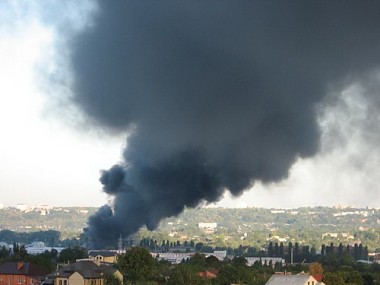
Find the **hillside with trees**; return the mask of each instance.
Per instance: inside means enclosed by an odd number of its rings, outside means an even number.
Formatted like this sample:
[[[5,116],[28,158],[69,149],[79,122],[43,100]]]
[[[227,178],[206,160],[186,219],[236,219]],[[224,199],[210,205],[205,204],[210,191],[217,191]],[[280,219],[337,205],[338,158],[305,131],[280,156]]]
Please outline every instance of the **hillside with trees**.
[[[270,242],[280,244],[297,243],[301,246],[306,245],[320,251],[323,244],[328,245],[332,243],[337,246],[341,243],[345,245],[365,244],[369,251],[374,251],[380,247],[380,210],[370,209],[316,207],[312,208],[282,209],[247,208],[239,209],[213,208],[206,208],[188,209],[178,216],[162,220],[158,228],[152,232],[143,228],[133,236],[122,238],[127,242],[139,243],[142,239],[147,238],[161,242],[178,243],[201,243],[214,247],[228,247],[251,246],[259,249],[267,247]],[[33,241],[43,241],[48,244],[57,244],[65,240],[78,240],[83,239],[83,228],[87,226],[86,222],[89,216],[95,212],[97,208],[71,207],[59,207],[44,211],[37,210],[25,212],[12,208],[5,208],[0,210],[0,241],[10,243],[19,242],[29,243]],[[36,234],[26,237],[25,233],[42,232],[50,232],[50,236],[45,233],[42,239]],[[200,223],[213,224],[213,228],[200,228]],[[17,234],[17,238],[9,232],[9,229]]]

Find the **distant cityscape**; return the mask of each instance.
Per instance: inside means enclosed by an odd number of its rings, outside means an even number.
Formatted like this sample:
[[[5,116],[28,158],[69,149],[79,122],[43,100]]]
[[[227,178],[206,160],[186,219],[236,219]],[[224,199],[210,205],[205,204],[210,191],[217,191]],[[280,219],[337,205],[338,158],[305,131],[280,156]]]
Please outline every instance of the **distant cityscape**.
[[[84,231],[89,217],[97,211],[97,207],[58,207],[46,205],[32,205],[18,204],[12,207],[0,207],[0,245],[2,258],[16,256],[29,260],[43,256],[54,260],[53,255],[58,256],[56,262],[63,261],[67,258],[74,258],[71,262],[79,261],[74,266],[91,266],[85,262],[105,263],[117,263],[119,257],[129,253],[132,248],[144,248],[156,262],[167,262],[173,266],[181,266],[192,263],[200,254],[208,259],[215,258],[223,268],[238,258],[243,258],[246,270],[252,268],[260,282],[246,284],[266,284],[274,271],[292,271],[299,275],[315,263],[320,263],[327,268],[331,256],[335,256],[338,264],[363,264],[367,266],[380,265],[380,208],[357,208],[341,206],[331,207],[308,207],[293,209],[270,209],[253,207],[243,208],[210,208],[187,209],[180,215],[162,220],[158,228],[152,231],[145,228],[128,237],[119,236],[115,242],[111,241],[106,248],[99,250],[92,250]],[[195,273],[204,278],[221,278],[219,270],[203,265],[197,268],[211,271]],[[316,285],[317,280],[323,280],[319,275],[306,275],[305,278]],[[52,278],[51,285],[61,285],[53,283],[60,280]],[[328,273],[323,279],[329,281]],[[334,284],[330,281],[324,284]]]

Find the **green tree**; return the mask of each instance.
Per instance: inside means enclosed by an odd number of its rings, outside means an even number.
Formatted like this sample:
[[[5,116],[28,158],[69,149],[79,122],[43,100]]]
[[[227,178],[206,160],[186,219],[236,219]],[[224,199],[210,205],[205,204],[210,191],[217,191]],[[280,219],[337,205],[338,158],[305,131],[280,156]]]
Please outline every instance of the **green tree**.
[[[324,274],[323,281],[326,285],[345,285],[345,282],[343,276],[338,272],[328,272]]]
[[[234,266],[241,267],[242,267],[246,266],[247,262],[247,260],[243,257],[234,257],[232,261]]]
[[[198,242],[200,243],[196,243],[195,246],[195,250],[197,251],[201,251],[204,245],[202,242]]]
[[[10,257],[10,249],[8,249],[4,246],[2,246],[0,250],[0,260],[4,260]]]
[[[238,279],[238,274],[236,269],[237,268],[231,265],[225,265],[227,266],[223,266],[218,275],[216,279],[216,284],[225,285],[234,284],[232,283],[237,283]]]
[[[192,256],[189,262],[196,270],[201,271],[205,269],[206,265],[206,258],[204,254],[197,253],[193,256]]]
[[[207,257],[205,261],[206,263],[206,265],[208,269],[211,268],[219,269],[221,265],[221,262],[216,257],[211,255],[212,256]]]
[[[26,251],[25,245],[23,245],[19,246],[18,244],[14,243],[13,252],[14,258],[17,260],[26,260],[26,259],[28,256],[27,249]]]
[[[338,247],[338,256],[341,257],[342,257],[343,253],[343,245],[341,242]]]
[[[46,250],[45,252],[35,255],[29,255],[27,260],[32,263],[35,264],[37,264],[46,268],[47,268],[52,271],[55,269],[57,263],[57,259],[56,255],[54,258],[54,251],[53,253]]]
[[[238,264],[228,264],[222,267],[215,281],[216,284],[224,285],[227,284],[256,284],[255,281],[255,274],[253,269],[244,265],[242,265],[240,261]]]
[[[374,279],[372,275],[369,273],[365,273],[367,274],[363,274],[362,277],[363,281],[365,285],[374,285],[375,283],[374,284]]]
[[[111,274],[107,274],[104,281],[104,285],[122,285],[121,279],[120,281],[115,275]]]
[[[189,264],[179,264],[173,271],[168,281],[168,284],[173,285],[198,285],[207,284],[207,281],[202,279],[197,273],[196,269],[193,265]]]
[[[79,259],[88,258],[87,251],[85,248],[77,246],[74,247],[71,247],[63,249],[60,254],[59,257],[60,262],[67,263],[72,263]]]
[[[273,257],[273,242],[271,241],[268,246],[268,255],[269,257]]]
[[[351,254],[343,253],[342,258],[341,256],[340,261],[341,265],[347,266],[351,266],[351,267],[355,265],[355,263],[356,263],[354,258]]]
[[[316,255],[316,249],[315,245],[313,245],[310,250],[310,254],[313,256]]]
[[[126,278],[134,284],[138,281],[148,280],[151,276],[152,271],[154,263],[154,259],[153,258],[147,249],[140,247],[132,247],[124,254],[119,257],[117,264],[122,273],[126,276]]]
[[[281,258],[284,254],[284,247],[283,242],[281,242],[279,248],[279,255]]]
[[[159,283],[160,284],[164,284],[169,278],[172,273],[173,269],[173,267],[170,262],[163,260],[155,260],[151,274],[153,280]]]
[[[279,247],[278,242],[275,242],[274,249],[274,256],[277,257],[279,256]]]
[[[363,285],[363,279],[361,275],[358,271],[352,270],[351,268],[347,268],[346,270],[340,272],[342,275],[345,282],[345,284],[356,285]]]

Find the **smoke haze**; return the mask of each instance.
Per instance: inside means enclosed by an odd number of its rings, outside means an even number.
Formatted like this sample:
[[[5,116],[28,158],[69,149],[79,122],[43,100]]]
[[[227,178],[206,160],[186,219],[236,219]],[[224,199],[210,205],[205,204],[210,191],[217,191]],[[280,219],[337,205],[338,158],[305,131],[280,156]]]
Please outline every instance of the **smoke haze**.
[[[154,229],[162,218],[178,214],[186,207],[196,207],[200,202],[217,202],[227,188],[233,195],[239,195],[257,181],[265,183],[280,181],[288,176],[290,168],[297,159],[315,155],[319,149],[321,131],[316,117],[331,96],[354,82],[359,82],[365,87],[370,86],[374,79],[370,76],[380,65],[380,28],[380,4],[351,1],[294,1],[290,2],[270,1],[99,1],[92,26],[74,38],[71,44],[72,64],[74,72],[74,102],[85,112],[92,123],[114,132],[130,132],[123,156],[124,161],[102,172],[100,180],[106,193],[113,197],[113,205],[102,207],[89,221],[87,232],[97,247],[133,233],[143,226]],[[375,94],[367,100],[376,99]]]

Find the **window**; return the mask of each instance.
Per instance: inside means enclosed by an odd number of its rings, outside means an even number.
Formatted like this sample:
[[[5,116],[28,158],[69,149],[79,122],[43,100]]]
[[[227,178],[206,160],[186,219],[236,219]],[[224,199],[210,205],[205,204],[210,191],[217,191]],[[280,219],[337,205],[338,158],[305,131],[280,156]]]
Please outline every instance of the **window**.
[[[61,279],[59,281],[59,285],[64,285],[61,283],[63,283]]]
[[[67,280],[64,280],[63,284],[66,285],[67,285]]]
[[[22,278],[20,277],[18,277],[18,284],[21,284],[22,282]]]

